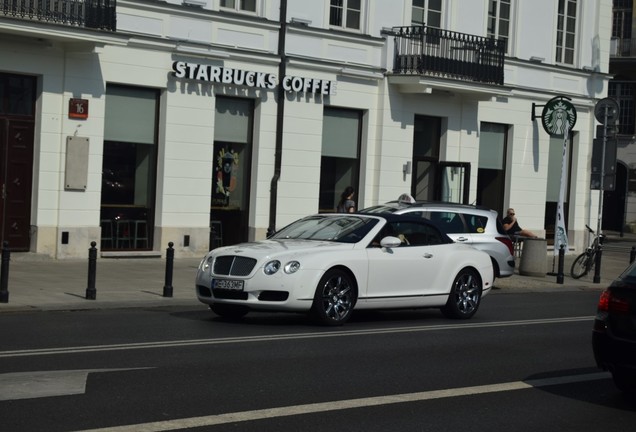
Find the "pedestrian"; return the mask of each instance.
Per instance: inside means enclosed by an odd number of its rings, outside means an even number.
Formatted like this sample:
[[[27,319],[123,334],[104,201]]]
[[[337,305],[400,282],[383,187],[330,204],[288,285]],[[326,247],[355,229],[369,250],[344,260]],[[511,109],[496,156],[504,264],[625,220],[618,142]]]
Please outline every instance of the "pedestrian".
[[[503,227],[507,234],[511,236],[516,236],[529,237],[536,238],[537,236],[532,232],[526,229],[522,229],[518,223],[515,210],[512,208],[507,209],[507,216],[502,220]]]
[[[353,187],[349,186],[341,193],[341,198],[337,206],[336,211],[339,213],[351,213],[355,212],[355,208],[356,204],[353,198],[355,192]]]

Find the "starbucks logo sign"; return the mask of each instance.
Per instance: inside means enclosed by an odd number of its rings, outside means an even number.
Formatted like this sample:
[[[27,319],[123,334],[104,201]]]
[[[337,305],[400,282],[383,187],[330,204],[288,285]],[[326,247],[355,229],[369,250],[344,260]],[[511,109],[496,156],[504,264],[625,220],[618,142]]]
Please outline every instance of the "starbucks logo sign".
[[[558,96],[548,101],[544,107],[542,113],[542,124],[545,131],[552,136],[559,137],[563,137],[566,130],[571,131],[575,124],[577,119],[576,109],[566,96]]]

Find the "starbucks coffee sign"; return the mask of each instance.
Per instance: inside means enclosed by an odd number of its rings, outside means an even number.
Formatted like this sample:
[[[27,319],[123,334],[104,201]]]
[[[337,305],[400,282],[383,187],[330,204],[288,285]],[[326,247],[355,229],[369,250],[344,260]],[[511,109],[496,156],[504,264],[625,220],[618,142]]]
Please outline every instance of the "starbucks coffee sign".
[[[566,130],[571,131],[575,124],[577,119],[576,109],[567,97],[563,96],[558,96],[551,99],[544,105],[541,117],[543,127],[546,132],[552,136],[557,137],[563,137]]]
[[[249,71],[244,70],[179,61],[174,61],[172,67],[172,75],[176,78],[181,78],[207,82],[251,87],[265,89],[274,89],[277,85],[281,85],[285,91],[297,93],[307,93],[323,95],[335,95],[336,82],[332,81],[292,76],[286,76],[279,82],[276,75],[268,73]]]

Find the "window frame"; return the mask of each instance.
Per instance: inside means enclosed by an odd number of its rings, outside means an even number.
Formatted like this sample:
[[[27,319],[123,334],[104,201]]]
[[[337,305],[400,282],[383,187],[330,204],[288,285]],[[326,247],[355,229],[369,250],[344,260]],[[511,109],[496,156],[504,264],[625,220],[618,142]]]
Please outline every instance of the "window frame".
[[[580,33],[578,28],[580,23],[579,3],[578,0],[558,0],[556,12],[557,22],[557,26],[555,34],[555,63],[565,65],[574,66],[577,61],[578,42],[577,38]],[[575,14],[573,17],[568,14],[569,4],[574,4]],[[574,18],[573,31],[568,31],[568,21]],[[571,61],[567,61],[567,52],[572,51],[572,57]],[[568,41],[568,35],[572,35],[572,46],[567,45]],[[563,5],[563,10],[561,13],[561,5]]]
[[[501,33],[501,25],[502,21],[501,12],[502,8],[501,7],[502,2],[507,3],[509,10],[509,14],[507,18],[508,26],[508,30],[505,36],[503,37],[506,41],[506,54],[510,55],[513,37],[512,31],[515,14],[515,0],[489,0],[488,5],[486,28],[486,33],[487,37],[492,37],[496,39],[502,38]],[[496,11],[494,15],[492,13],[491,6],[496,3]],[[490,22],[494,18],[494,29],[491,29]]]
[[[360,4],[360,9],[356,11],[359,12],[358,28],[349,27],[346,25],[349,11],[355,11],[355,10],[348,7],[349,2],[354,0],[336,0],[341,2],[342,15],[340,19],[340,24],[332,24],[331,15],[332,17],[332,8],[340,6],[332,4],[334,0],[330,0],[327,4],[327,20],[330,29],[336,29],[345,31],[362,33],[366,31],[366,27],[364,18],[366,13],[366,0],[359,0]]]
[[[254,4],[254,10],[245,9],[241,7],[244,0],[219,0],[219,11],[233,11],[239,13],[256,15],[258,13],[260,4],[260,0],[253,0]],[[223,3],[224,1],[233,2],[233,6],[224,6]]]
[[[444,4],[442,0],[440,3],[440,10],[432,10],[430,7],[430,0],[422,0],[424,7],[416,6],[413,1],[411,9],[411,26],[424,26],[441,29],[442,27],[444,13],[443,15]],[[435,26],[430,24],[430,17],[431,13],[439,13],[439,26]],[[421,9],[421,16],[425,17],[425,22],[416,21],[413,19],[414,15],[413,11],[417,9],[419,12]]]

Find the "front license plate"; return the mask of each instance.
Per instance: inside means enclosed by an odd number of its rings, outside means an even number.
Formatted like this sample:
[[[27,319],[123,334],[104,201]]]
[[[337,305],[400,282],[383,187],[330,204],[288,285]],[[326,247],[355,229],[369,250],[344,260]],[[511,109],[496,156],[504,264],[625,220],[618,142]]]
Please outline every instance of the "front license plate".
[[[215,279],[214,279],[212,284],[213,288],[220,289],[225,289],[229,290],[242,291],[244,288],[244,281],[240,280]]]

